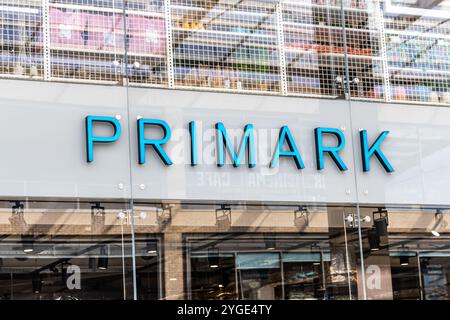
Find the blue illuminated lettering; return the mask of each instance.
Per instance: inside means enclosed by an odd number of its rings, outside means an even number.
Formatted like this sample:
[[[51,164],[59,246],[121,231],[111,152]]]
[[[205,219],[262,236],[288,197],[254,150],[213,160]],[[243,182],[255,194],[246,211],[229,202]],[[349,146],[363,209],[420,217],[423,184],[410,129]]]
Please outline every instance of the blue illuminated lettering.
[[[191,166],[195,166],[198,164],[197,155],[197,134],[195,121],[191,121],[189,124],[190,141],[191,149]]]
[[[165,165],[171,165],[173,164],[171,160],[163,149],[162,145],[168,142],[170,138],[171,134],[171,130],[169,126],[165,121],[156,119],[146,119],[142,118],[137,121],[138,125],[138,160],[139,164],[144,164],[146,161],[146,146],[151,146],[156,152]],[[159,139],[145,139],[145,126],[150,125],[158,127],[163,130],[163,138]]]
[[[237,155],[232,144],[228,136],[225,128],[222,122],[220,122],[215,125],[217,136],[217,165],[220,167],[224,166],[226,148],[232,157],[234,167],[239,167],[244,157],[245,150],[247,150],[248,166],[250,168],[254,168],[256,164],[254,149],[254,141],[253,124],[247,124],[244,128],[244,133],[240,145]]]
[[[85,128],[86,148],[87,162],[92,162],[94,159],[94,153],[93,151],[94,147],[94,143],[110,143],[116,141],[120,137],[121,133],[121,126],[119,122],[116,118],[112,117],[102,116],[87,116],[85,119]],[[93,125],[95,122],[102,123],[106,123],[112,125],[114,132],[113,136],[107,137],[95,137],[93,134]]]
[[[370,159],[374,154],[378,160],[384,168],[386,172],[390,173],[394,171],[394,169],[386,157],[381,150],[380,146],[383,141],[389,133],[389,131],[384,131],[378,136],[373,144],[369,148],[368,145],[367,130],[360,130],[360,143],[362,159],[363,171],[368,173],[370,170]]]
[[[227,153],[232,160],[233,166],[237,168],[247,159],[248,167],[253,168],[257,165],[254,125],[250,124],[245,125],[239,144],[234,146],[233,141],[228,134],[223,122],[217,122],[215,126],[216,154],[216,163],[218,167],[224,167]],[[138,118],[137,123],[138,161],[140,165],[146,164],[146,151],[148,145],[152,148],[165,165],[169,166],[174,164],[162,146],[171,140],[171,129],[168,123],[160,119]],[[340,171],[347,171],[348,167],[341,157],[346,145],[345,135],[340,129],[328,127],[316,127],[314,131],[316,170],[323,170],[325,166],[325,155],[329,156]],[[86,158],[87,163],[94,161],[94,144],[99,143],[111,143],[119,140],[121,133],[120,117],[96,116],[88,115],[85,120]],[[388,135],[390,131],[384,131],[380,133],[373,143],[369,146],[367,129],[360,129],[359,133],[363,172],[369,172],[371,168],[370,159],[375,156],[386,172],[391,173],[395,170],[381,149],[381,145]],[[279,135],[273,155],[269,164],[269,168],[279,168],[280,157],[288,157],[293,160],[298,170],[304,169],[305,165],[299,150],[288,126],[282,126],[279,131]],[[194,167],[202,163],[198,153],[205,150],[198,146],[200,136],[204,136],[198,130],[196,121],[189,121],[188,126],[190,141],[190,165]],[[114,131],[112,135],[94,136],[94,123],[105,126],[110,126]],[[150,139],[145,137],[145,131],[149,126],[161,131],[163,137]],[[178,150],[183,144],[177,144],[172,151]],[[331,140],[326,140],[327,135]],[[330,141],[326,144],[323,140]]]
[[[343,133],[339,130],[334,128],[325,128],[319,127],[314,130],[315,139],[316,161],[318,171],[324,169],[324,154],[328,153],[332,159],[339,169],[339,170],[344,171],[349,170],[339,155],[338,152],[345,148],[345,137]],[[336,137],[338,142],[337,146],[333,147],[327,147],[323,146],[323,134],[330,134]]]
[[[296,166],[299,170],[305,167],[299,152],[292,136],[288,127],[289,126],[283,126],[280,130],[279,137],[277,145],[273,159],[270,164],[270,168],[277,168],[279,163],[279,159],[281,156],[286,157],[293,157]],[[289,147],[289,151],[282,151],[284,143],[285,141]]]

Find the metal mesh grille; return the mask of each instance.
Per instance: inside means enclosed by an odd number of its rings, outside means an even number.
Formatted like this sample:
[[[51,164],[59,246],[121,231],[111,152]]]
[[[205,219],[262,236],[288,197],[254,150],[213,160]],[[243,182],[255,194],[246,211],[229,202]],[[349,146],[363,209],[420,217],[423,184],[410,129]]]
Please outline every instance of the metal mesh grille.
[[[283,22],[288,92],[296,94],[310,94],[336,97],[344,95],[342,80],[345,74],[344,67],[343,41],[340,11],[340,5],[336,5],[335,1],[304,0],[296,1],[292,0],[283,2]]]
[[[450,24],[446,18],[387,12],[382,0],[103,0],[0,0],[0,75],[4,77],[30,78],[140,86],[157,86],[181,88],[197,88],[213,90],[313,96],[332,98],[345,98],[346,87],[350,98],[404,102],[450,104],[450,75],[449,40]]]
[[[7,0],[0,1],[0,44],[1,48],[0,61],[0,74],[4,76],[13,77],[41,78],[43,76],[42,41],[42,10],[41,1]]]
[[[364,98],[375,99],[379,99],[383,98],[384,89],[382,55],[380,51],[380,26],[379,21],[381,14],[377,15],[380,9],[376,3],[369,1],[351,1],[352,6],[348,10],[344,11],[348,66],[348,75],[349,79],[348,84],[351,97],[359,99]]]
[[[279,92],[280,88],[278,49],[277,51],[276,7],[277,1],[207,0],[202,1],[180,0],[172,0],[173,49],[174,53],[175,85],[216,88],[232,90],[250,90]]]
[[[450,23],[448,19],[430,18],[415,16],[386,16],[385,21],[385,33],[387,48],[386,50],[389,68],[389,75],[393,100],[400,101],[430,102],[450,104],[450,91],[449,87],[450,81]]]
[[[126,24],[127,44],[128,63],[130,67],[129,78],[130,83],[152,85],[156,85],[167,84],[167,74],[166,29],[164,11],[164,1],[158,0],[156,1],[146,1],[146,6],[142,11],[132,10],[127,10]]]
[[[124,72],[122,65],[124,50],[124,24],[122,9],[118,8],[99,8],[95,10],[88,10],[77,4],[71,4],[76,1],[57,1],[58,3],[51,3],[49,10],[49,22],[51,62],[51,77],[56,78],[66,78],[84,80],[107,81],[119,82]]]

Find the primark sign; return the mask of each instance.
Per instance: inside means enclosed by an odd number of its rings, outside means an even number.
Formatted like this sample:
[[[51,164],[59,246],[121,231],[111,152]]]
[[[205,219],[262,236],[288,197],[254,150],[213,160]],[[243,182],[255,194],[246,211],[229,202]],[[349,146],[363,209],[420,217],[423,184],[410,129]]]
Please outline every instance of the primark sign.
[[[251,169],[261,165],[273,169],[278,168],[281,161],[292,162],[299,171],[306,168],[303,158],[303,153],[289,126],[283,125],[276,129],[276,136],[270,147],[271,153],[268,161],[260,161],[256,151],[258,141],[255,132],[262,128],[256,128],[254,124],[248,123],[241,128],[228,128],[224,122],[211,123],[214,134],[213,151],[215,164],[219,167],[223,167],[229,164],[236,168],[246,166]],[[171,124],[162,119],[138,117],[134,129],[136,133],[136,141],[137,163],[142,166],[148,162],[147,157],[149,152],[153,152],[166,167],[174,164],[173,158],[168,150],[170,143],[180,143],[179,139],[173,141],[173,129]],[[346,147],[346,139],[342,129],[330,127],[315,127],[313,131],[315,158],[315,170],[326,170],[325,160],[327,156],[340,171],[347,171],[350,164],[345,162],[341,156]],[[120,121],[117,117],[94,115],[85,116],[85,128],[86,162],[91,163],[96,161],[96,146],[103,144],[113,145],[121,139],[123,130]],[[385,131],[374,133],[376,138],[369,140],[367,129],[360,128],[358,134],[361,159],[361,167],[364,172],[370,172],[372,162],[378,162],[388,174],[395,170],[383,150],[383,142],[388,139],[389,131]],[[200,147],[201,139],[198,127],[202,127],[198,121],[188,121],[184,129],[187,134],[182,136],[189,141],[181,141],[181,143],[187,143],[189,151],[188,163],[195,168],[205,162],[205,156]],[[94,133],[96,126],[108,126],[113,130],[110,135]],[[229,134],[239,129],[240,134]],[[150,134],[157,137],[150,138]]]
[[[450,157],[450,108],[369,102],[321,99],[204,92],[130,87],[126,90],[118,87],[36,82],[1,81],[3,93],[0,103],[5,116],[0,119],[0,143],[8,155],[0,158],[0,166],[8,169],[1,172],[0,195],[14,199],[24,197],[82,199],[136,199],[142,201],[186,201],[216,203],[233,202],[284,203],[353,203],[401,205],[448,205],[450,197],[446,182],[450,180],[450,168],[445,160]]]

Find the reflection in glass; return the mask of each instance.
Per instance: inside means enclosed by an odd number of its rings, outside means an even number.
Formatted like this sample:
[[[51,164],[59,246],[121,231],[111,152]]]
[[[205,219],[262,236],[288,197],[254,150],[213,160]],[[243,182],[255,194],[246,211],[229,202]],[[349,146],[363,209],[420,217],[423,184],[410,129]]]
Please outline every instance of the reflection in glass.
[[[358,295],[357,281],[358,277],[357,268],[357,229],[346,224],[344,208],[303,208],[302,221],[307,216],[308,223],[299,223],[298,207],[268,207],[263,210],[257,206],[253,207],[235,206],[228,230],[217,233],[204,233],[208,231],[219,230],[215,222],[214,210],[199,206],[184,205],[185,212],[194,216],[198,215],[198,219],[184,220],[187,216],[182,214],[178,217],[175,213],[173,222],[183,226],[189,235],[185,237],[188,261],[186,272],[187,298],[194,299],[313,299],[317,300],[338,299],[356,299]],[[253,222],[262,221],[257,227],[263,231],[265,222],[270,226],[274,218],[278,220],[278,232],[252,232]],[[201,229],[189,227],[191,222],[200,223],[205,222]],[[241,233],[232,233],[239,229]]]
[[[365,244],[364,253],[366,267],[378,270],[368,276],[367,289],[368,299],[419,300],[435,300],[448,299],[448,291],[449,271],[448,267],[450,254],[450,240],[448,236],[448,223],[450,216],[445,208],[429,209],[415,208],[396,207],[392,208],[361,208],[362,213],[369,215],[373,213],[374,223],[365,224],[362,230]],[[381,211],[385,221],[382,227],[376,225]],[[383,244],[383,237],[388,241]]]

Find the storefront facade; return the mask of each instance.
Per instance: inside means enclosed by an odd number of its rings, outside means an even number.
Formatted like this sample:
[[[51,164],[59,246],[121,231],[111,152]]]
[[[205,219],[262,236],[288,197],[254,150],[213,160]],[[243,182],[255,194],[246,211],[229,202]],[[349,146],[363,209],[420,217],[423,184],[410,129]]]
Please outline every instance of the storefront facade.
[[[448,164],[450,137],[450,110],[447,106],[448,77],[439,73],[446,66],[442,53],[448,50],[444,18],[435,14],[448,9],[415,8],[409,15],[396,13],[400,2],[358,1],[245,1],[241,3],[210,0],[199,3],[172,1],[130,1],[125,8],[122,1],[31,1],[25,5],[13,0],[3,3],[0,142],[2,150],[0,178],[0,296],[4,299],[80,300],[95,299],[270,299],[360,300],[386,299],[449,300],[450,273],[450,168]],[[222,51],[206,47],[212,32],[228,46],[245,31],[218,29],[222,24],[206,18],[223,8],[222,19],[235,19],[240,28],[257,27],[228,53],[228,58],[215,60]],[[393,52],[398,52],[398,40],[392,40],[393,24],[410,26],[396,35],[427,51],[398,68]],[[33,41],[22,45],[16,35],[30,32],[28,25],[41,18],[43,30],[35,30]],[[105,16],[116,21],[112,42],[106,41]],[[424,72],[412,65],[429,56],[434,58]],[[328,44],[319,43],[325,27],[330,29]],[[155,32],[147,42],[141,29],[145,26]],[[312,29],[316,41],[305,48],[305,41]],[[232,55],[243,48],[247,49],[245,58]],[[256,51],[274,45],[271,54]],[[22,21],[17,30],[7,23]],[[304,44],[291,52],[293,42]],[[144,75],[150,69],[159,76]],[[433,32],[424,28],[439,25]],[[191,55],[201,56],[199,64]]]

